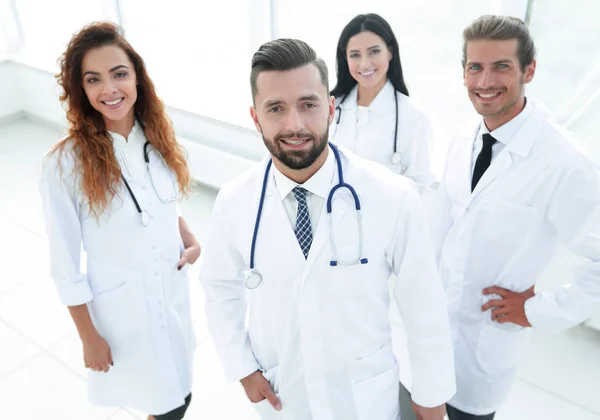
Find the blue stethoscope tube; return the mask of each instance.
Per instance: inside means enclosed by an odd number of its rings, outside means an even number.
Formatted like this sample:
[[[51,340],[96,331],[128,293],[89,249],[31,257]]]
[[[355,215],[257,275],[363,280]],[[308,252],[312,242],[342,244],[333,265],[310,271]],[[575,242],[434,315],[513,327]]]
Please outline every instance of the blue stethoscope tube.
[[[363,241],[363,237],[361,211],[361,206],[359,198],[355,190],[351,185],[344,182],[342,163],[337,147],[329,143],[335,157],[338,173],[338,183],[330,190],[326,204],[326,209],[328,216],[330,239],[334,257],[330,262],[330,266],[334,267],[339,265],[343,266],[368,263],[368,259],[362,257]],[[333,224],[331,219],[332,213],[332,202],[335,192],[341,188],[345,188],[349,190],[353,197],[357,216],[359,235],[358,257],[354,260],[346,262],[339,260],[333,234]],[[262,283],[262,276],[255,268],[255,252],[258,233],[268,181],[268,176],[273,160],[269,160],[265,170],[259,203],[253,234],[250,253],[250,268],[246,275],[246,279],[245,284],[247,289],[254,289]]]

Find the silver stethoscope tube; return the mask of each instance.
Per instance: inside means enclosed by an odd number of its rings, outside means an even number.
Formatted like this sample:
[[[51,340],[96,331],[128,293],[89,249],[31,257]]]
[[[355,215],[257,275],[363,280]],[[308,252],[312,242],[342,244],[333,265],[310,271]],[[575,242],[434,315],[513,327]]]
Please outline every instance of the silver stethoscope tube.
[[[151,183],[154,190],[157,196],[162,203],[168,204],[177,201],[179,197],[179,190],[177,186],[176,182],[164,158],[161,154],[157,153],[158,158],[160,159],[166,170],[169,176],[173,192],[172,197],[163,198],[159,193],[156,187],[152,173],[150,169],[148,148],[151,144],[147,141],[144,145],[144,158],[147,169],[150,176]]]

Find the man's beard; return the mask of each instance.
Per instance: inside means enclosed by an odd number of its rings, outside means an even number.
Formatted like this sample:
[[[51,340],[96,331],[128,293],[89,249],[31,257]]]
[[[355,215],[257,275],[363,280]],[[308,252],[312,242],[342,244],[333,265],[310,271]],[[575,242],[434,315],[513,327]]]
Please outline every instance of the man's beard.
[[[288,132],[279,134],[272,140],[268,140],[263,136],[263,140],[270,153],[280,161],[285,166],[293,170],[301,170],[310,167],[322,153],[327,146],[328,142],[328,129],[321,136],[317,137],[313,134],[305,132],[292,133]],[[308,150],[286,150],[282,147],[281,140],[287,138],[308,138],[312,145]]]

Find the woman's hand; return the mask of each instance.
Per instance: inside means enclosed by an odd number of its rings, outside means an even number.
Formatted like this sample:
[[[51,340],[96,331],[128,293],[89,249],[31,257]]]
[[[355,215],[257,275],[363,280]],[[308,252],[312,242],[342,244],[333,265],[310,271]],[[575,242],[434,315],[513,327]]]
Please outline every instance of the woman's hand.
[[[82,340],[85,367],[97,371],[108,372],[113,363],[113,361],[110,347],[104,338],[97,333],[89,338]]]
[[[186,263],[194,264],[199,257],[201,252],[200,245],[197,243],[192,246],[184,250],[179,261],[177,265],[177,270],[181,270]]]
[[[189,227],[183,218],[184,217],[179,217],[179,223],[180,235],[185,248],[177,265],[177,269],[181,270],[186,263],[194,264],[199,257],[201,252],[201,248],[199,243],[194,236],[191,231]]]

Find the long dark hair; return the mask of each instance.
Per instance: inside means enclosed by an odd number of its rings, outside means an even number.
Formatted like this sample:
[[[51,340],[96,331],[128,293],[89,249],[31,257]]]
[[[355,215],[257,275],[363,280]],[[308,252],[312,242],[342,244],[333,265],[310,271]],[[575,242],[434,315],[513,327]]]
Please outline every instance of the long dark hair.
[[[382,38],[391,52],[392,56],[387,74],[388,78],[396,90],[407,96],[409,95],[404,79],[400,58],[398,42],[388,22],[380,16],[374,13],[358,15],[347,24],[341,33],[337,48],[336,61],[337,83],[331,92],[331,96],[338,97],[347,95],[358,82],[351,75],[349,71],[346,55],[346,50],[350,38],[364,31],[370,31]]]

